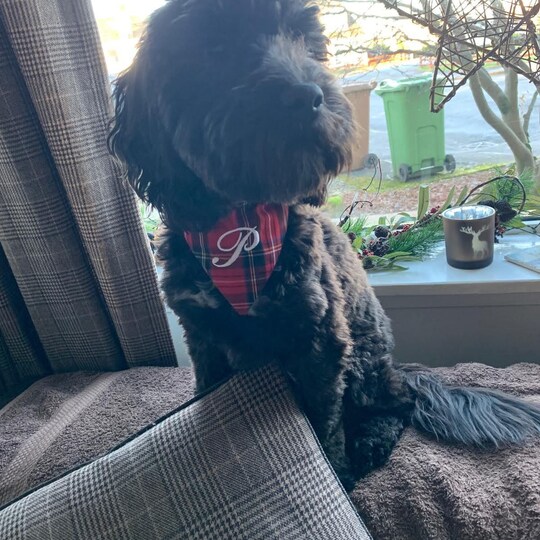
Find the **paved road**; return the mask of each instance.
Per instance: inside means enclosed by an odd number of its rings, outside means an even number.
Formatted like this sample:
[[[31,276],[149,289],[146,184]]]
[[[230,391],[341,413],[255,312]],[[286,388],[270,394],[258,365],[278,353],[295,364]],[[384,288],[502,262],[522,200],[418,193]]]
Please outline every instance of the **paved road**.
[[[498,133],[484,121],[477,109],[468,85],[458,89],[457,95],[445,106],[445,121],[446,153],[454,155],[458,167],[468,167],[488,163],[508,163],[513,161],[513,155]],[[390,151],[382,98],[372,92],[370,104],[370,152],[377,154],[381,160],[385,176],[391,174]],[[354,76],[354,80],[362,81],[392,79],[396,80],[424,73],[414,64],[393,68],[389,68]],[[540,98],[536,103],[530,126],[531,143],[534,150],[540,151],[540,128],[539,124],[540,108]],[[528,104],[535,88],[526,79],[521,78],[519,89],[524,103]],[[503,82],[503,74],[494,74],[494,80],[499,84]]]

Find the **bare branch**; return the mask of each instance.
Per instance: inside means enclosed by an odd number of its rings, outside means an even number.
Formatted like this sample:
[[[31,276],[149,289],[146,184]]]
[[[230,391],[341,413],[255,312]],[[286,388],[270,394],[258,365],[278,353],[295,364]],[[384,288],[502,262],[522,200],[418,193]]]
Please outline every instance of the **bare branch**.
[[[497,131],[509,146],[516,159],[516,163],[519,173],[528,168],[534,171],[534,159],[526,143],[522,142],[514,132],[503,120],[493,113],[486,99],[480,82],[478,72],[469,78],[470,87],[476,104],[482,116],[490,126]]]
[[[515,109],[516,114],[518,111],[518,77],[516,72],[512,68],[504,67],[505,79],[505,92],[508,97],[510,103],[510,107]]]
[[[523,116],[523,128],[528,138],[530,119],[532,115],[536,101],[538,97],[539,93],[537,90],[533,95],[529,104],[528,108],[526,112]]]
[[[518,88],[518,74],[514,69],[506,67],[505,70],[505,92],[509,102],[509,108],[507,112],[502,115],[507,124],[524,143],[528,144],[528,137],[522,123],[522,118],[520,118]]]
[[[509,99],[504,92],[493,80],[491,76],[483,66],[478,72],[479,81],[483,89],[493,100],[502,114],[505,114],[509,111],[510,107]]]

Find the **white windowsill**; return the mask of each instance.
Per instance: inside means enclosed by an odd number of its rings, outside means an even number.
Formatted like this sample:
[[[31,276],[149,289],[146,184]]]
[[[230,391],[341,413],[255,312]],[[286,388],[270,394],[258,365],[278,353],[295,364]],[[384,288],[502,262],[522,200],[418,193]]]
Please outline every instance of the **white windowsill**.
[[[414,261],[403,264],[409,268],[405,271],[388,271],[369,274],[369,281],[374,287],[379,297],[402,295],[448,295],[473,293],[482,294],[540,293],[540,274],[504,260],[504,255],[511,252],[540,244],[540,237],[525,233],[505,235],[495,247],[494,262],[486,268],[474,270],[462,270],[447,265],[443,242],[437,249],[433,256],[422,261]]]
[[[540,237],[525,233],[506,235],[495,247],[494,262],[487,268],[476,270],[463,270],[452,268],[447,264],[443,244],[432,258],[423,261],[407,263],[408,270],[370,274],[369,279],[387,314],[391,319],[396,344],[394,357],[403,362],[417,362],[434,366],[452,365],[462,362],[479,362],[501,367],[520,362],[540,362],[540,333],[537,328],[540,315],[540,274],[503,260],[506,253],[540,244]]]

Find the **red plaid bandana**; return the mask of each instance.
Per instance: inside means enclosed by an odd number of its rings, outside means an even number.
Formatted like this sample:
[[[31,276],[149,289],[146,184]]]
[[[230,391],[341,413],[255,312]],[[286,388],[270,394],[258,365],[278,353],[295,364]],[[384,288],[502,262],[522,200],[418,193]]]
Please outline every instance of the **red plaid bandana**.
[[[287,229],[288,207],[277,204],[259,204],[255,205],[244,205],[235,209],[227,216],[219,221],[212,230],[204,232],[184,232],[184,236],[193,253],[220,292],[240,315],[246,315],[273,272],[280,254]]]

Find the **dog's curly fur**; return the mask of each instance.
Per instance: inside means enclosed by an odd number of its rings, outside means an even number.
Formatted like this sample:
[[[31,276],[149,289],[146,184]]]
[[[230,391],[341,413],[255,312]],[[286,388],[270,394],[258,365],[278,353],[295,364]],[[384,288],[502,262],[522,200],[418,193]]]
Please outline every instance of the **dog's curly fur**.
[[[349,163],[354,132],[350,105],[325,66],[327,44],[315,5],[305,0],[171,0],[152,15],[132,66],[117,79],[115,92],[116,110],[108,145],[126,165],[127,177],[141,198],[158,208],[169,231],[159,252],[165,267],[162,285],[168,303],[183,324],[200,392],[238,370],[251,369],[276,360],[289,376],[329,458],[348,489],[355,480],[386,461],[404,426],[411,423],[444,439],[472,444],[519,442],[540,431],[540,411],[514,399],[492,393],[446,388],[420,367],[395,365],[390,354],[393,344],[390,325],[346,236],[316,208],[324,201],[328,182]],[[239,316],[217,290],[184,241],[183,231],[205,231],[243,202],[255,203],[270,202],[289,205],[288,229],[277,268],[247,316]]]

